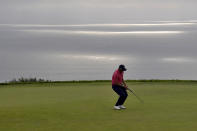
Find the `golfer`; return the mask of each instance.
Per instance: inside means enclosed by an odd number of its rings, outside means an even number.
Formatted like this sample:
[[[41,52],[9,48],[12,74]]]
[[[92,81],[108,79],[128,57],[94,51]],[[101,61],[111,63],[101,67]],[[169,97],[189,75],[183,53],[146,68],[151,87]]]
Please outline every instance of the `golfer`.
[[[119,68],[113,73],[112,80],[112,89],[120,96],[114,107],[114,109],[118,110],[122,109],[126,109],[125,105],[124,107],[123,105],[128,95],[126,89],[127,91],[127,86],[123,78],[124,71],[126,71],[127,70],[124,65],[119,65]]]

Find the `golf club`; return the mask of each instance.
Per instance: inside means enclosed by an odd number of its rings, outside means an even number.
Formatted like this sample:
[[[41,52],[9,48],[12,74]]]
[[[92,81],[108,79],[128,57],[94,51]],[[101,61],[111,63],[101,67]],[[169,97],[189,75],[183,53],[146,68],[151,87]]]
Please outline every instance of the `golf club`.
[[[138,100],[142,103],[144,103],[144,102],[140,97],[135,94],[134,90],[133,90],[129,88],[127,88],[130,92],[134,94]]]

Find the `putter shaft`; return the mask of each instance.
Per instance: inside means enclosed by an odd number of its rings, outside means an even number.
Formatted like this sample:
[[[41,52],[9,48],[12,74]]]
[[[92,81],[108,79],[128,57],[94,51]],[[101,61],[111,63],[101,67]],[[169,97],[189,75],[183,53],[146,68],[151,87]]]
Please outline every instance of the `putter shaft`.
[[[129,88],[127,88],[130,92],[134,94],[138,100],[142,103],[144,103],[144,102],[140,97],[136,95],[134,91]]]

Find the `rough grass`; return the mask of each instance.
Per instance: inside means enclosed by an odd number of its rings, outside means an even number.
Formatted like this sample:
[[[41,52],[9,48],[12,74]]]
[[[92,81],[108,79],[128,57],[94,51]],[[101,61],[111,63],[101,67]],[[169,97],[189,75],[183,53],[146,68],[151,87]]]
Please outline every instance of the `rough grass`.
[[[133,81],[128,83],[129,87],[133,88],[136,92],[146,103],[142,104],[131,94],[129,96],[125,104],[127,108],[126,110],[117,111],[112,109],[112,108],[118,97],[111,89],[111,85],[109,81],[100,82],[84,82],[50,83],[22,84],[0,85],[0,131],[93,131],[125,131],[123,130],[132,131],[196,131],[197,127],[197,117],[196,113],[197,109],[197,82],[137,82]]]

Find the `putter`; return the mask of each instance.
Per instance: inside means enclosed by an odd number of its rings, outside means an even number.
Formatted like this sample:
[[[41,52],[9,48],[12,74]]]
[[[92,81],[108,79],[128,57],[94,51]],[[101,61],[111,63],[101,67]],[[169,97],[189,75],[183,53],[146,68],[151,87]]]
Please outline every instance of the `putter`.
[[[133,90],[129,88],[127,88],[130,92],[134,94],[138,100],[142,103],[144,103],[144,102],[140,97],[135,94],[134,90]]]

